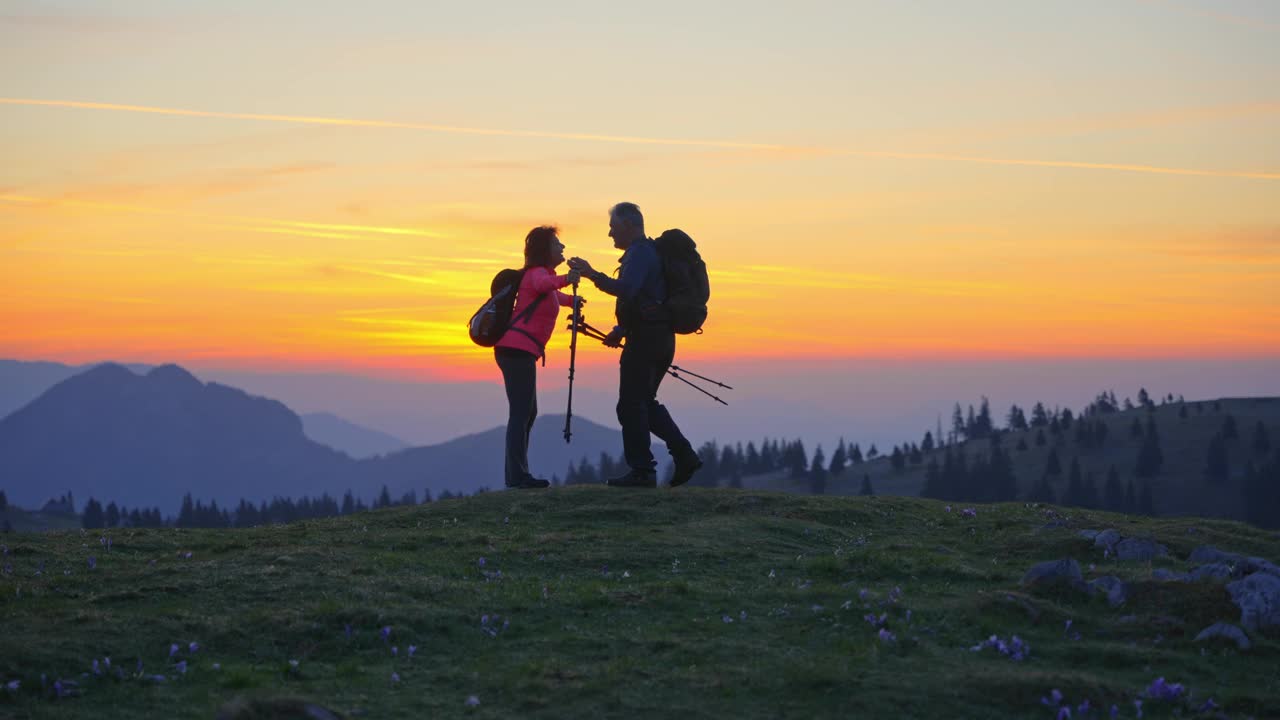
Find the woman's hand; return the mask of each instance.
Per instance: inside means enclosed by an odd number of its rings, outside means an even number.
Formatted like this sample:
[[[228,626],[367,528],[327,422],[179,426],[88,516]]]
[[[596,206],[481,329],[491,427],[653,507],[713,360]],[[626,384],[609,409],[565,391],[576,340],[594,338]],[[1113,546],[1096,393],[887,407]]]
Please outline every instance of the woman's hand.
[[[573,257],[568,260],[568,263],[571,269],[579,272],[581,276],[584,276],[590,278],[593,274],[594,270],[588,261],[579,257]]]

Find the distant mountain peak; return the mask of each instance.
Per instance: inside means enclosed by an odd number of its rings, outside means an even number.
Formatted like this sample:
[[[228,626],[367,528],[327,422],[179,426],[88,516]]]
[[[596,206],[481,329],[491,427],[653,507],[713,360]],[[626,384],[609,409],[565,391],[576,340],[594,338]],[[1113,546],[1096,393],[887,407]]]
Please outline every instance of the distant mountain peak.
[[[203,384],[189,372],[177,364],[166,364],[155,367],[146,374],[146,378],[153,381],[163,382],[175,385],[199,386]]]

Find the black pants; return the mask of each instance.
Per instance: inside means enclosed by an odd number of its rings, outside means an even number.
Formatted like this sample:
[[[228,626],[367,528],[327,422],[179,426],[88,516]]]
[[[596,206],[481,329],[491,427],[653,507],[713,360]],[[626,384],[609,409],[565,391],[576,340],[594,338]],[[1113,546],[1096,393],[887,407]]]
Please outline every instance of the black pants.
[[[505,468],[505,484],[510,485],[530,476],[528,465],[528,446],[530,433],[537,415],[536,378],[536,357],[530,353],[518,349],[495,347],[495,360],[503,375],[506,393],[509,404],[509,414],[506,435]]]
[[[650,448],[650,434],[657,435],[672,452],[687,449],[689,444],[665,407],[656,400],[657,391],[674,358],[676,336],[668,327],[640,326],[629,328],[620,361],[619,399],[616,408],[617,416],[622,428],[625,462],[634,470],[656,470],[656,463]]]

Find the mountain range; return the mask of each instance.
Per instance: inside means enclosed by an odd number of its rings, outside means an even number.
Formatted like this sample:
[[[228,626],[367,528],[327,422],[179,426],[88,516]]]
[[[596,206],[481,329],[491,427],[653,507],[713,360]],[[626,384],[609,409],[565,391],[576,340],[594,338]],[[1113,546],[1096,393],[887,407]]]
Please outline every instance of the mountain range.
[[[394,498],[408,492],[473,492],[483,487],[501,488],[505,426],[431,446],[408,448],[358,460],[307,437],[302,419],[284,404],[215,382],[203,383],[178,365],[162,365],[140,374],[118,364],[103,364],[67,378],[0,420],[0,486],[16,506],[33,507],[69,491],[82,501],[90,497],[130,506],[160,506],[165,513],[175,510],[184,494],[232,506],[242,498],[257,502],[273,497],[340,496],[348,489],[368,502],[385,486]],[[575,416],[573,443],[567,446],[561,435],[564,416],[547,415],[534,426],[530,452],[531,469],[539,475],[563,474],[569,464],[587,457],[594,462],[602,452],[617,453],[621,447],[621,434]]]

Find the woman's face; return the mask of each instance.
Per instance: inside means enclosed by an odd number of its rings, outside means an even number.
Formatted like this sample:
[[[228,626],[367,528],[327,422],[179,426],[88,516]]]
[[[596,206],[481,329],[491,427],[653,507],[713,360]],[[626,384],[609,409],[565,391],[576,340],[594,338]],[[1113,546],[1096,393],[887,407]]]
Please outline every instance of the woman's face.
[[[554,268],[561,264],[565,261],[564,253],[565,247],[557,236],[553,236],[551,240],[550,249],[550,258],[551,262],[550,267]]]

